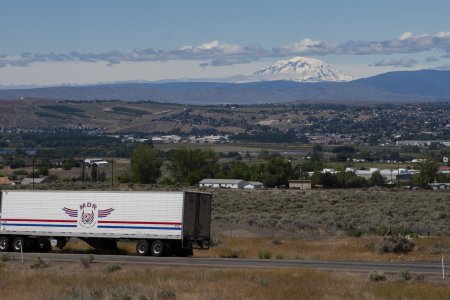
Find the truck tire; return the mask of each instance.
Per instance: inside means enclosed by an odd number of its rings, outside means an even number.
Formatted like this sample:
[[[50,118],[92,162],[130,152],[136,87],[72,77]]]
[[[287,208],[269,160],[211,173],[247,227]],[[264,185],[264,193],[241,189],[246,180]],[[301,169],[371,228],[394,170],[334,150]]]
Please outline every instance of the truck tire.
[[[148,255],[150,247],[150,245],[148,241],[146,240],[141,240],[137,242],[136,247],[136,253],[140,256],[144,256]]]
[[[5,236],[1,236],[3,237],[0,237],[0,252],[7,252],[9,250],[10,246],[10,241],[9,237]]]
[[[21,237],[17,237],[13,240],[12,247],[13,251],[18,252],[25,251],[25,239]]]
[[[164,243],[160,240],[154,240],[152,244],[150,249],[152,256],[160,257],[163,256],[164,252]]]

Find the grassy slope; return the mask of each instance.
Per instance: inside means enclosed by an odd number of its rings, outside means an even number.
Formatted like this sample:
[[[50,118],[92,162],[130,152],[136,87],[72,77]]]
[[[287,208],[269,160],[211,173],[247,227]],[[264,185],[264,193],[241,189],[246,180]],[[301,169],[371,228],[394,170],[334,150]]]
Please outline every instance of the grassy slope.
[[[352,228],[366,232],[372,232],[383,234],[388,230],[424,235],[429,232],[433,235],[450,234],[450,194],[445,191],[415,191],[392,189],[343,189],[339,190],[312,190],[308,191],[288,190],[257,190],[253,191],[235,190],[210,190],[214,195],[213,221],[267,227],[273,226],[287,231],[296,232],[303,230],[323,230],[331,233],[337,230],[346,230]]]

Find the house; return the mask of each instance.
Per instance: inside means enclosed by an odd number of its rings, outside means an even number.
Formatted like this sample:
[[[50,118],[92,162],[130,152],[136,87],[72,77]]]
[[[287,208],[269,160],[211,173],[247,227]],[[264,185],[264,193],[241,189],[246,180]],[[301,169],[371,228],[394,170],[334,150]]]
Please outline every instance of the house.
[[[449,174],[450,172],[450,167],[448,166],[440,166],[438,169],[438,173],[443,174]]]
[[[250,181],[246,183],[248,184],[244,186],[244,189],[260,189],[264,188],[264,184],[260,182],[256,182]]]
[[[109,163],[101,158],[88,158],[84,160],[84,162],[89,168],[89,166],[102,167],[108,164]]]
[[[48,177],[30,178],[26,177],[28,178],[21,179],[23,180],[19,183],[22,185],[26,185],[33,184],[33,181],[35,185],[36,184],[44,183],[48,181]]]
[[[433,190],[450,190],[450,183],[442,183],[434,182],[429,184]]]
[[[311,180],[290,180],[288,181],[289,185],[290,190],[291,189],[310,190],[311,188]]]
[[[199,187],[205,187],[220,188],[224,188],[243,189],[249,183],[245,181],[240,179],[204,179],[199,182]]]

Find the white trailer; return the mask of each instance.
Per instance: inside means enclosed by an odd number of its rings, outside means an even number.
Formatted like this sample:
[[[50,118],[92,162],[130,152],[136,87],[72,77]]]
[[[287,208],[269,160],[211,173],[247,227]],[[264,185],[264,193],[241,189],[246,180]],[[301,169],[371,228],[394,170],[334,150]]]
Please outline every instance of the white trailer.
[[[63,191],[7,190],[0,192],[0,252],[11,251],[34,250],[49,251],[53,247],[63,248],[71,237],[76,237],[82,239],[95,248],[112,250],[117,249],[117,240],[137,241],[136,251],[138,255],[191,255],[193,248],[209,249],[212,195],[207,193],[191,192],[139,192],[99,191]]]

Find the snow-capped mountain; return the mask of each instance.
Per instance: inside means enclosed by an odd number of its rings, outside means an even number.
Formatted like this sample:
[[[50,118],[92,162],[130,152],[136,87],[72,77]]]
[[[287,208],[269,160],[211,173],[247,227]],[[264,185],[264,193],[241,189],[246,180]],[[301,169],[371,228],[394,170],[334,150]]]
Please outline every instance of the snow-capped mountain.
[[[329,65],[318,59],[297,56],[288,60],[281,60],[266,68],[257,71],[247,78],[252,81],[263,81],[286,80],[300,82],[338,82],[349,81],[357,79],[343,73],[334,67]]]

